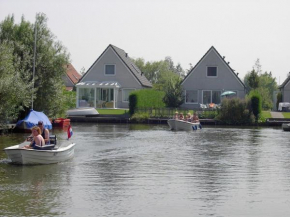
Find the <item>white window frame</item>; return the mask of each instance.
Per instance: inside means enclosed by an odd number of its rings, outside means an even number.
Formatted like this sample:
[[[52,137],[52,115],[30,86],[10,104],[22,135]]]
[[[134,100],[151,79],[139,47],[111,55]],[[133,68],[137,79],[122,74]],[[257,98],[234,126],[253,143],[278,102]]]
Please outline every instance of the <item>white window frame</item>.
[[[218,76],[218,66],[207,66],[206,69],[206,77],[209,78],[217,78]],[[208,76],[208,68],[210,67],[215,67],[216,69],[216,76]]]
[[[116,74],[116,64],[105,64],[104,67],[104,75],[107,76],[115,76]],[[106,66],[110,66],[113,65],[114,67],[114,74],[106,74]]]
[[[198,102],[198,98],[199,90],[185,90],[185,97],[184,101],[185,99],[185,104],[200,104]],[[197,91],[197,101],[195,102],[187,102],[186,99],[186,92],[189,91]]]
[[[124,90],[130,90],[134,91],[137,89],[133,88],[123,88],[122,91],[122,102],[127,103],[129,103],[129,97],[127,102],[126,100],[125,102],[124,97]]]
[[[222,95],[222,90],[202,90],[202,99],[202,104],[208,104],[203,102],[205,101],[203,101],[204,100],[203,95],[204,95],[204,91],[210,91],[211,93],[210,98],[210,103],[212,103],[213,93],[211,92],[216,91],[219,91]]]

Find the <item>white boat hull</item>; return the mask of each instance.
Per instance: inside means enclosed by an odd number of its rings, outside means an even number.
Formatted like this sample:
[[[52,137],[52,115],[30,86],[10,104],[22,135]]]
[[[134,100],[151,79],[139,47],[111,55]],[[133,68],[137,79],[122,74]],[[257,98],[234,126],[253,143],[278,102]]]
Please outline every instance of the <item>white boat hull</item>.
[[[65,161],[71,159],[74,155],[74,149],[75,143],[72,143],[64,146],[60,146],[58,149],[54,150],[47,150],[25,149],[21,148],[26,144],[30,144],[25,142],[19,145],[12,146],[4,149],[4,150],[8,156],[14,164],[21,164],[25,165],[34,164],[51,164],[60,162]]]
[[[202,127],[200,123],[199,122],[197,123],[193,123],[185,121],[172,119],[169,119],[168,122],[168,124],[171,130],[176,130],[176,131],[180,130],[189,131],[200,129],[202,129]]]
[[[72,109],[67,111],[67,115],[68,117],[71,116],[80,116],[93,115],[97,115],[99,114],[95,108],[87,107],[83,107],[85,108],[80,108]]]

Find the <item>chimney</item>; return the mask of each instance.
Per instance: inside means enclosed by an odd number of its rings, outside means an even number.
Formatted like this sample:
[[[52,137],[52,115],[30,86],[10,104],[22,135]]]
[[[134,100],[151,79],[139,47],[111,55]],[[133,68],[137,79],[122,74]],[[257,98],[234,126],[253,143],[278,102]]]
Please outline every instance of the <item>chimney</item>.
[[[128,57],[128,53],[125,53],[125,57]]]

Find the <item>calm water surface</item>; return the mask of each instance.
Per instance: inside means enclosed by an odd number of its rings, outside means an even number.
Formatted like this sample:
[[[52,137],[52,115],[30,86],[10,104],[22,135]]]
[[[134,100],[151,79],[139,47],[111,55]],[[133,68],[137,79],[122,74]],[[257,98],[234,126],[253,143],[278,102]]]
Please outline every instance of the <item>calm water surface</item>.
[[[207,127],[195,132],[171,132],[166,125],[142,125],[79,123],[73,123],[74,134],[72,140],[77,143],[75,151],[75,156],[72,160],[54,165],[22,166],[11,165],[4,152],[0,151],[0,216],[130,216],[134,217],[151,216],[249,216],[290,216],[290,133],[284,132],[279,128],[264,128],[254,129]],[[0,137],[0,149],[22,142],[25,137],[23,133]],[[53,133],[64,139],[66,135],[60,130],[54,129]]]

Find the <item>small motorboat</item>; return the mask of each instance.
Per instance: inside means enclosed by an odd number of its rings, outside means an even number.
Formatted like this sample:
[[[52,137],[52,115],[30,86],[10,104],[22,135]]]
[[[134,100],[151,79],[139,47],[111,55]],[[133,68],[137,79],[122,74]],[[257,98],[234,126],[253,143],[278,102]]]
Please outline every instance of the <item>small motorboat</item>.
[[[72,143],[62,144],[59,146],[57,146],[56,141],[56,137],[54,136],[55,141],[54,142],[51,140],[52,145],[46,145],[41,149],[24,149],[23,147],[30,144],[30,142],[26,141],[18,145],[11,146],[4,149],[4,150],[13,164],[31,165],[44,164],[51,164],[60,162],[65,161],[71,159],[74,155],[74,151],[75,143]]]
[[[290,123],[282,123],[282,129],[285,131],[290,131]]]
[[[188,131],[193,130],[202,129],[202,125],[198,122],[195,123],[181,120],[174,119],[170,119],[167,121],[169,126],[171,130],[183,130]]]

